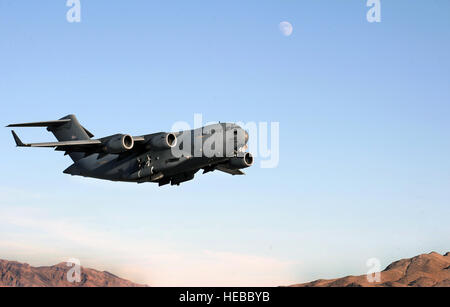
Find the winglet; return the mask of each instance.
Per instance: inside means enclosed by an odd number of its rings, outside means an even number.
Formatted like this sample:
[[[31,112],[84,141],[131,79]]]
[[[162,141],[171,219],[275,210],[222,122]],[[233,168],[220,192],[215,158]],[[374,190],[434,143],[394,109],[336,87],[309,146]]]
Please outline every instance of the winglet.
[[[23,147],[27,146],[23,143],[13,129],[12,132],[11,130],[13,136],[16,143],[16,146],[19,147]]]

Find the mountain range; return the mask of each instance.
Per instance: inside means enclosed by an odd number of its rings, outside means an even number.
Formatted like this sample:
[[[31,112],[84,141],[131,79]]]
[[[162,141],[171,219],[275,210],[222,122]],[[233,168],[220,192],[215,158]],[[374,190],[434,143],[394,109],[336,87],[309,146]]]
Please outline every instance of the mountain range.
[[[293,287],[450,287],[450,251],[444,255],[434,252],[428,254],[424,254],[411,258],[399,260],[392,263],[384,270],[380,274],[380,281],[372,283],[368,281],[367,275],[355,276],[350,276],[327,280],[322,279],[311,282],[301,284],[293,285]]]
[[[92,269],[80,267],[79,282],[71,282],[67,279],[69,271],[74,272],[73,268],[66,263],[62,263],[51,266],[33,267],[28,264],[4,260],[0,260],[0,287],[141,287],[145,286],[128,281],[106,271],[99,271]],[[73,273],[71,276],[74,277]]]
[[[444,255],[434,252],[427,254],[422,254],[418,256],[393,262],[380,273],[380,278],[379,282],[369,282],[367,275],[355,276],[350,276],[328,280],[322,279],[306,283],[293,285],[290,287],[450,287],[450,251]],[[73,268],[65,263],[49,266],[33,267],[28,264],[4,260],[0,260],[0,287],[146,287],[147,285],[138,284],[119,277],[106,271],[100,271],[88,268],[80,267],[80,275],[79,282],[69,282],[68,275],[73,272]]]

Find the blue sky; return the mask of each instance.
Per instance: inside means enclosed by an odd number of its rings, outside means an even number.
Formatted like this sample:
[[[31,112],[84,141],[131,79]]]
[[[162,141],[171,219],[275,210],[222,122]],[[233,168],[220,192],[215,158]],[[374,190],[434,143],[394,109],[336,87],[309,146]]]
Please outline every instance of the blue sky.
[[[52,264],[76,257],[83,265],[106,269],[124,277],[154,285],[277,285],[366,272],[366,259],[378,257],[383,267],[394,260],[434,250],[442,253],[450,249],[450,179],[450,58],[450,3],[445,0],[424,1],[382,0],[382,23],[367,23],[365,0],[343,1],[131,1],[81,0],[81,23],[67,23],[65,1],[0,1],[0,6],[0,122],[4,125],[15,122],[53,120],[74,112],[82,124],[99,137],[119,132],[136,135],[170,129],[175,121],[193,122],[194,113],[202,113],[205,121],[280,122],[280,162],[278,168],[264,169],[256,165],[239,178],[217,173],[197,176],[195,180],[176,188],[108,182],[67,176],[61,173],[72,161],[53,150],[16,150],[9,129],[1,130],[2,154],[0,185],[0,258],[24,261],[37,265]],[[53,135],[37,128],[17,131],[24,141],[52,141]],[[289,21],[295,29],[290,37],[283,36],[277,27],[281,21]]]

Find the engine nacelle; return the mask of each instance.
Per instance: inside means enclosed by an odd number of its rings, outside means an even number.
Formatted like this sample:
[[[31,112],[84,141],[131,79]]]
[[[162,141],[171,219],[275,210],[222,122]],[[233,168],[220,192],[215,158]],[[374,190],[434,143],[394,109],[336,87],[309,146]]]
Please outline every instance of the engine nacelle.
[[[155,136],[150,140],[149,144],[149,148],[164,149],[169,149],[175,147],[177,144],[177,138],[175,134],[171,133],[164,133]]]
[[[125,152],[132,149],[134,146],[134,141],[133,137],[129,135],[118,134],[113,136],[106,142],[105,147],[105,151],[112,154],[117,154]]]
[[[229,163],[232,168],[236,169],[240,169],[249,167],[253,165],[254,161],[254,159],[251,153],[247,153],[243,156],[245,157],[235,157],[231,159]]]

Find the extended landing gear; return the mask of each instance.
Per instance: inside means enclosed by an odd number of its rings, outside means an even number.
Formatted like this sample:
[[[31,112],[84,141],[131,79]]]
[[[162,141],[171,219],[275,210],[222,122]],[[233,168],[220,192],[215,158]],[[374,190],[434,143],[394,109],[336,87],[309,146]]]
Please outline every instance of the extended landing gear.
[[[137,158],[137,166],[138,170],[132,174],[130,175],[130,179],[133,180],[138,180],[146,178],[151,176],[154,175],[154,169],[152,165],[151,164],[151,158],[148,154],[145,159]]]

